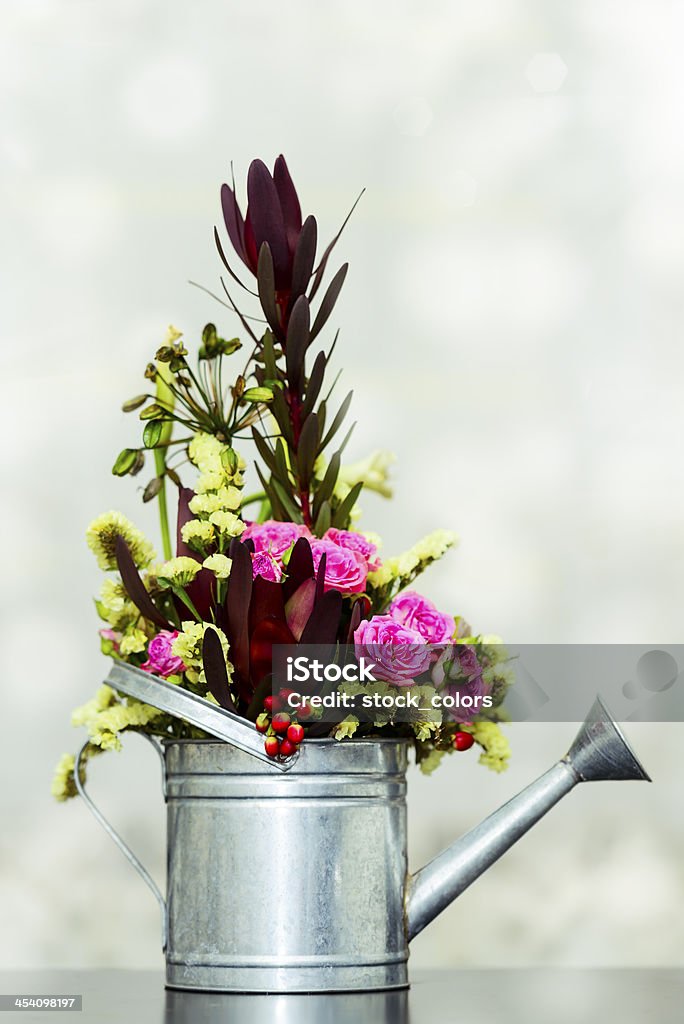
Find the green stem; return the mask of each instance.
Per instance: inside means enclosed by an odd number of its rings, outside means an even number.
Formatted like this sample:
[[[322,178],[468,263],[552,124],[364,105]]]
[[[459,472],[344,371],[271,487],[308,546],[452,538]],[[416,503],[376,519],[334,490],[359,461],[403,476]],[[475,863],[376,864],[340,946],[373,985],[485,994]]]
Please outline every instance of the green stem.
[[[259,501],[262,501],[266,496],[263,491],[259,491],[251,494],[247,496],[241,500],[241,508]]]
[[[155,448],[154,455],[157,476],[161,478],[161,486],[158,495],[158,503],[163,551],[165,560],[169,560],[172,556],[172,552],[166,495],[166,447]],[[156,397],[159,402],[173,414],[174,402],[174,396],[170,386],[171,380],[170,372],[166,364],[157,363]],[[172,442],[173,421],[164,424],[161,441],[166,445]]]
[[[169,525],[167,500],[166,491],[166,472],[165,453],[164,449],[155,449],[154,453],[155,465],[157,476],[161,477],[161,486],[157,496],[159,512],[161,537],[162,537],[162,547],[165,561],[172,558],[172,550]]]

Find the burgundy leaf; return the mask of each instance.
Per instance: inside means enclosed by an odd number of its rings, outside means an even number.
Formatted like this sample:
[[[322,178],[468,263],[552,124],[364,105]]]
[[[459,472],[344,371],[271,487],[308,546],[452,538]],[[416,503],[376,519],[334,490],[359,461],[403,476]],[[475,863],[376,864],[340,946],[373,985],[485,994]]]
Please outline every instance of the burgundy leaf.
[[[286,619],[282,586],[278,583],[268,580],[260,575],[253,579],[251,601],[249,611],[249,628],[252,632],[263,618],[275,618],[285,623]],[[244,542],[244,546],[250,542]]]
[[[303,224],[295,250],[290,288],[291,292],[289,303],[291,308],[301,294],[305,292],[312,274],[316,251],[317,239],[317,224],[314,216],[309,216]]]
[[[319,564],[316,577],[315,592],[315,596],[316,602],[320,601],[325,591],[325,577],[327,558],[327,554],[323,551]]]
[[[276,336],[282,337],[282,329],[278,315],[275,297],[275,284],[273,260],[268,242],[264,242],[261,246],[258,259],[257,278],[259,299],[267,321]]]
[[[285,607],[285,614],[288,627],[296,640],[299,641],[312,612],[316,597],[316,583],[312,578],[304,581],[297,590],[289,599]]]
[[[252,562],[250,554],[237,538],[233,538],[228,552],[232,561],[226,599],[226,629],[230,645],[232,662],[242,683],[246,683],[249,678],[249,659],[248,614],[252,591]]]
[[[310,301],[312,301],[320,285],[330,255],[361,198],[365,191],[364,188],[357,198],[339,230],[327,247],[316,270],[314,279],[309,297]]]
[[[185,588],[188,595],[202,619],[210,620],[214,599],[215,576],[208,569],[202,568],[193,581]],[[177,557],[189,557],[199,562],[201,561],[197,554],[182,540],[182,527],[194,517],[189,507],[189,502],[194,496],[194,490],[182,486],[179,490],[177,521],[176,552]],[[181,618],[187,618],[187,608],[178,598],[174,602]]]
[[[355,602],[352,609],[347,637],[347,644],[353,644],[354,640],[354,634],[362,619],[362,614],[361,607],[359,602]]]
[[[288,325],[285,351],[288,380],[295,391],[299,391],[304,378],[304,371],[305,353],[310,341],[310,335],[309,331],[310,317],[309,302],[305,295],[301,295],[294,304]]]
[[[237,712],[237,708],[231,695],[227,670],[223,651],[220,639],[215,629],[210,627],[205,630],[202,646],[202,658],[204,670],[209,690],[222,707],[233,712]]]
[[[254,271],[247,258],[245,247],[244,221],[233,189],[228,185],[224,183],[221,188],[221,202],[224,220],[230,241],[238,255],[250,270]]]
[[[250,264],[253,264],[254,269],[253,271],[255,274],[258,262],[258,249],[256,241],[251,216],[248,208],[245,221],[245,251]]]
[[[259,159],[252,161],[249,169],[247,187],[249,204],[248,209],[248,217],[253,231],[257,255],[264,241],[269,243],[273,259],[277,287],[282,287],[287,279],[291,260],[279,196],[273,179],[265,164]],[[247,245],[247,234],[244,241]]]
[[[337,637],[342,609],[342,594],[335,590],[328,590],[316,604],[301,637],[300,644],[334,644]]]
[[[123,537],[117,536],[115,543],[115,557],[124,587],[128,596],[145,618],[161,628],[167,630],[173,630],[173,626],[158,609],[152,600],[139,574],[130,550]]]
[[[294,639],[286,624],[274,618],[266,618],[261,621],[252,634],[249,651],[252,686],[257,687],[264,677],[272,671],[272,645],[277,644],[294,644]]]
[[[288,170],[284,156],[281,154],[275,161],[273,178],[280,201],[290,253],[294,253],[299,233],[302,227],[302,218],[300,205],[297,193]]]
[[[336,273],[326,291],[311,329],[310,338],[310,342],[314,339],[329,319],[342,287],[348,270],[348,264],[344,263]]]
[[[313,558],[309,542],[304,536],[297,540],[291,553],[287,569],[287,578],[283,584],[284,598],[286,602],[305,580],[315,578]]]

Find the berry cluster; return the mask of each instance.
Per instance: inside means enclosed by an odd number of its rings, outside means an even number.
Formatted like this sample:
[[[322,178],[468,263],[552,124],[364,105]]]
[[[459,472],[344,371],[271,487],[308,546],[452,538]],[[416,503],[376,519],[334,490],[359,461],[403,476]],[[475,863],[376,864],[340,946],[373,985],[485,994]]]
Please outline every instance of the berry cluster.
[[[278,695],[268,696],[264,699],[264,710],[256,720],[256,730],[266,735],[264,746],[266,753],[273,758],[292,756],[298,749],[304,738],[304,727],[289,714],[281,709],[287,705],[287,699],[292,690],[281,689]],[[307,708],[302,708],[300,712],[300,717],[306,717]]]

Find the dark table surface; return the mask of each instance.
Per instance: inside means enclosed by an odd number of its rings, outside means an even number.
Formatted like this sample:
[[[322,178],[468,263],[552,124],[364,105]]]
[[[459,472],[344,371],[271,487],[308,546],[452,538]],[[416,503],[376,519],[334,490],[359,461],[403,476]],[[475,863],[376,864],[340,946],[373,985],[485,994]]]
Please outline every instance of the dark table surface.
[[[27,1010],[0,1012],[0,1024],[6,1019],[28,1022],[52,1020],[134,1024],[233,1022],[237,1024],[386,1024],[567,1024],[680,1024],[684,1019],[684,969],[573,970],[569,969],[476,970],[416,971],[408,992],[326,995],[224,995],[165,991],[162,972],[126,970],[0,971],[0,995],[83,995],[83,1012]]]

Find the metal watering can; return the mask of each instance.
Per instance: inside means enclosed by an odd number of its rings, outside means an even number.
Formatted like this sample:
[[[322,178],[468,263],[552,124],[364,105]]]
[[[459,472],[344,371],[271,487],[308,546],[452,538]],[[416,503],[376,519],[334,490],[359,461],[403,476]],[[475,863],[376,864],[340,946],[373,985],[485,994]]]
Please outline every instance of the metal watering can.
[[[154,893],[161,907],[168,988],[205,991],[292,993],[400,989],[408,986],[408,943],[580,781],[650,779],[598,697],[568,754],[539,778],[416,873],[408,873],[405,792],[409,741],[400,739],[305,740],[299,753],[282,764],[266,757],[261,736],[249,722],[178,687],[122,663],[112,669],[106,682],[113,688],[191,722],[223,741],[150,740],[160,753],[167,810],[167,900],[147,872],[85,792],[78,773],[86,743],[77,757],[75,779],[80,795]]]

